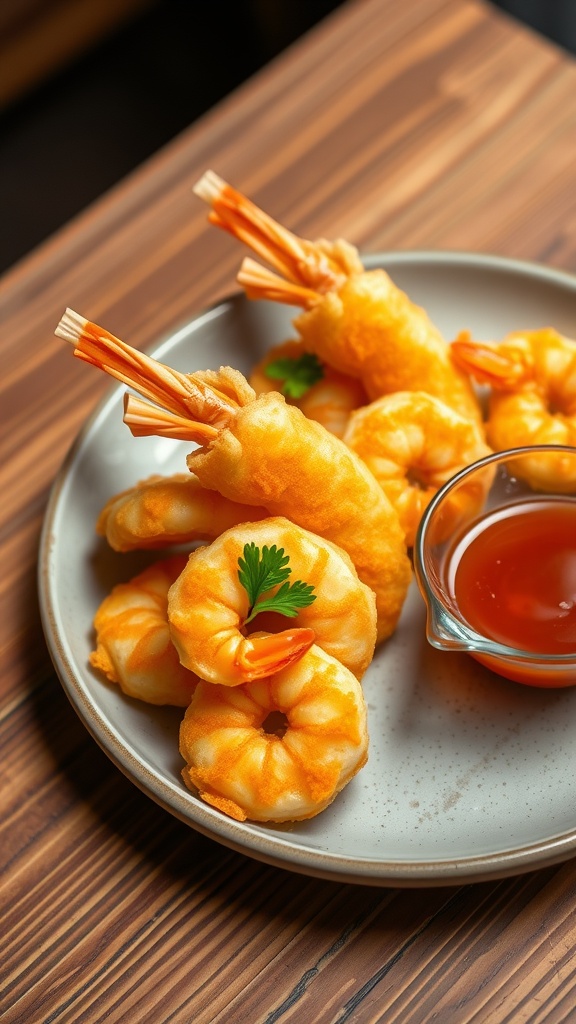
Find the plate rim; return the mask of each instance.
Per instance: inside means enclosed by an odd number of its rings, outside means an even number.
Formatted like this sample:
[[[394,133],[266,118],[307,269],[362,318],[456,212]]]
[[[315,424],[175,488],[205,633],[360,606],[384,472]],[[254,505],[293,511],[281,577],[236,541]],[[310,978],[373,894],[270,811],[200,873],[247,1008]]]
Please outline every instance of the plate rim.
[[[191,805],[187,789],[181,791],[156,775],[111,727],[98,708],[90,702],[68,659],[65,638],[60,637],[56,624],[56,607],[51,587],[52,528],[71,469],[79,458],[85,445],[125,386],[113,382],[84,422],[69,449],[53,482],[44,514],[39,546],[37,581],[41,620],[46,644],[58,678],[69,700],[89,733],[116,767],[147,796],[168,812],[203,835],[235,851],[276,867],[323,879],[356,884],[415,888],[470,883],[506,877],[564,862],[576,851],[576,822],[572,830],[545,839],[497,852],[457,857],[398,861],[348,856],[303,846],[285,839],[290,833],[253,833],[247,828],[251,823],[238,823],[198,800]],[[421,264],[437,264],[466,266],[537,278],[576,292],[576,275],[532,261],[491,254],[452,250],[424,250],[359,253],[366,269]],[[158,357],[164,348],[176,344],[178,336],[225,306],[246,297],[237,289],[194,314],[145,349]]]

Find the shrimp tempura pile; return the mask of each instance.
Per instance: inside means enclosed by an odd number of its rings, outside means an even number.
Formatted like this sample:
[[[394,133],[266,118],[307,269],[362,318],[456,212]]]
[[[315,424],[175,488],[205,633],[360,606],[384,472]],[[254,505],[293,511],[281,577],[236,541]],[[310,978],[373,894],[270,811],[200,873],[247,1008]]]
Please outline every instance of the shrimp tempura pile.
[[[181,473],[168,478],[153,476],[109,499],[96,527],[117,552],[209,543],[186,556],[164,559],[106,597],[96,617],[97,647],[90,661],[129,695],[154,703],[170,702],[187,708],[180,735],[184,782],[207,803],[237,820],[280,821],[311,817],[326,807],[364,764],[367,754],[366,709],[360,683],[377,643],[389,638],[396,628],[412,575],[408,553],[423,513],[433,494],[457,471],[490,452],[471,374],[492,373],[492,385],[506,392],[505,349],[476,348],[463,334],[452,350],[425,313],[397,288],[384,270],[366,271],[354,247],[341,240],[311,242],[292,234],[211,171],[194,188],[211,209],[210,220],[249,246],[271,269],[248,258],[237,277],[250,299],[265,298],[302,307],[294,322],[297,337],[272,347],[247,380],[233,367],[181,373],[136,350],[69,309],[55,332],[73,344],[75,355],[135,389],[125,400],[124,420],[135,436],[159,435],[195,442]],[[515,341],[512,371],[518,371],[518,350],[543,348],[542,333]],[[553,341],[572,377],[572,343],[554,334]],[[464,494],[467,518],[481,509],[485,493]],[[250,566],[268,593],[252,607]],[[528,390],[529,370],[512,385]],[[292,585],[284,574],[286,562],[299,578]],[[310,603],[292,608],[289,598],[297,595]],[[490,437],[496,438],[496,411]]]

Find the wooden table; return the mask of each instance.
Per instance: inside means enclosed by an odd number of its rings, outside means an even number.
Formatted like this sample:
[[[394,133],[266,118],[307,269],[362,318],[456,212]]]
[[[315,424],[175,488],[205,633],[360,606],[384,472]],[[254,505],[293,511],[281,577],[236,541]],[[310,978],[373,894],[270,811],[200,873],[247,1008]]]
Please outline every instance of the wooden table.
[[[2,920],[1,995],[5,1024],[17,1022],[321,1022],[556,1022],[573,1019],[576,870],[573,862],[502,880],[419,890],[372,888],[313,879],[258,863],[195,833],[144,796],[109,762],[72,711],[52,669],[39,621],[35,574],[40,528],[51,483],[75,434],[109,383],[79,364],[52,332],[66,304],[139,346],[147,346],[232,288],[240,250],[206,222],[206,211],[190,193],[191,183],[210,166],[303,236],[346,236],[364,251],[433,248],[496,252],[576,271],[576,68],[568,56],[477,0],[354,0],[343,7],[5,276],[0,285],[2,320],[1,602],[2,668]]]

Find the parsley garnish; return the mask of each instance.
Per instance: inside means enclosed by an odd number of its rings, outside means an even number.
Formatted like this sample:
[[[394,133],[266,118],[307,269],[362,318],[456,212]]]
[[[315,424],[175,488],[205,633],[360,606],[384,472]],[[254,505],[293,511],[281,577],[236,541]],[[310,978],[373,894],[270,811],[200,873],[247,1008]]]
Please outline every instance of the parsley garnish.
[[[309,606],[317,597],[312,592],[315,587],[298,580],[291,584],[286,581],[292,570],[288,565],[289,559],[282,548],[262,546],[262,554],[259,548],[252,542],[244,546],[243,556],[238,559],[238,575],[240,582],[247,592],[251,608],[244,624],[249,623],[256,615],[263,611],[274,611],[289,617],[295,617],[298,613],[298,609]],[[275,585],[280,587],[274,594],[263,598]]]
[[[265,369],[265,373],[269,378],[283,381],[281,392],[287,397],[295,399],[301,398],[310,388],[314,384],[323,378],[324,374],[323,366],[315,354],[307,352],[296,358],[280,358],[268,364]]]

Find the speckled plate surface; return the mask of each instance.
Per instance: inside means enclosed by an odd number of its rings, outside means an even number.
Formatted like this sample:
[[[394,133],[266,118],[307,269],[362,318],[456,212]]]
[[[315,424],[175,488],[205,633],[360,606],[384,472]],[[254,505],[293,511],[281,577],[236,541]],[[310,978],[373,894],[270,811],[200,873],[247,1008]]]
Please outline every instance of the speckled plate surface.
[[[88,668],[94,610],[115,582],[127,579],[151,560],[150,555],[120,555],[110,551],[92,530],[98,512],[108,497],[149,474],[182,471],[188,445],[163,439],[134,439],[122,422],[122,388],[115,387],[82,431],[55,483],[46,515],[40,555],[39,589],[46,640],[63,687],[93,737],[132,781],[167,810],[214,840],[263,861],[311,875],[373,885],[420,886],[479,880],[516,873],[566,859],[576,853],[576,689],[549,691],[526,688],[492,675],[466,655],[437,652],[424,639],[424,603],[413,585],[395,636],[379,650],[365,678],[371,742],[369,763],[328,809],[315,819],[285,827],[236,823],[194,797],[181,783],[177,738],[180,710],[156,709],[129,699]],[[403,289],[427,310],[448,339],[466,327],[482,338],[499,337],[509,330],[550,325],[576,337],[576,279],[539,266],[490,257],[447,253],[403,253],[367,257],[367,266],[383,265]],[[229,363],[246,372],[270,345],[292,336],[290,308],[233,297],[200,315],[157,346],[153,354],[183,371]]]

